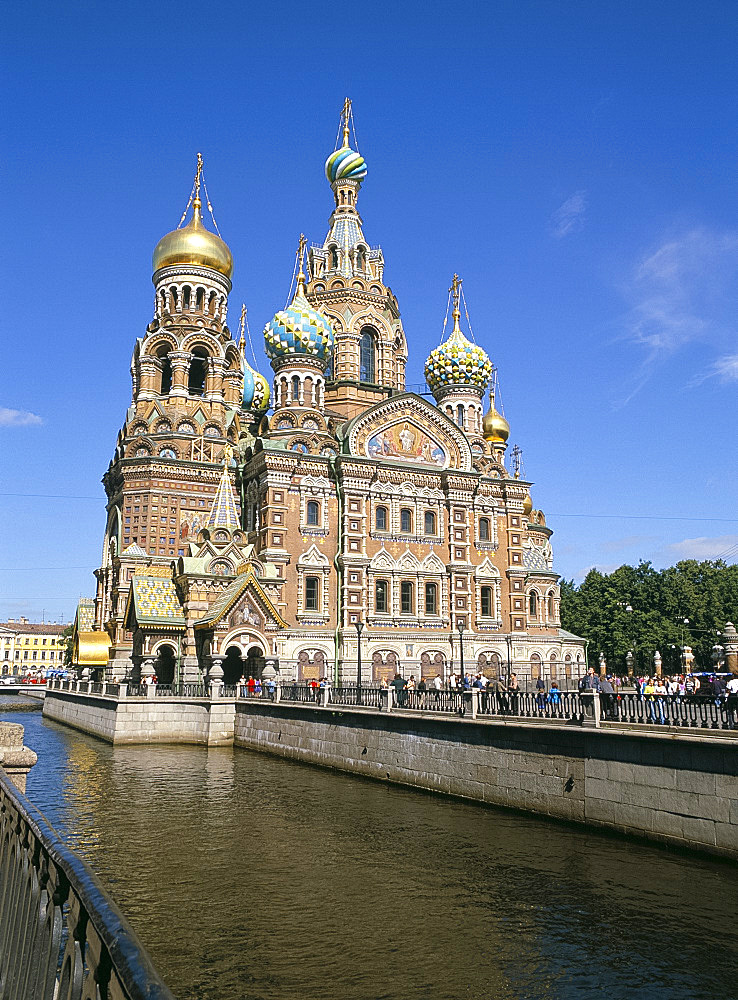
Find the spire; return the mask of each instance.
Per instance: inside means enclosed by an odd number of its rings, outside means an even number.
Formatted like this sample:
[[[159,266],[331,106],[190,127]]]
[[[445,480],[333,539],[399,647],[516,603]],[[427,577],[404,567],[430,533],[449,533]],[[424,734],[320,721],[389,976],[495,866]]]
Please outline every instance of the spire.
[[[305,297],[306,287],[305,288],[306,277],[304,270],[304,263],[307,240],[302,232],[299,237],[298,248],[296,253],[298,270],[296,296]]]
[[[457,273],[453,274],[452,285],[449,290],[452,294],[453,308],[452,312],[453,324],[454,322],[452,333],[461,333],[459,324],[460,316],[460,305],[461,287],[463,279],[460,279]]]
[[[216,494],[206,524],[209,529],[220,528],[225,528],[232,531],[238,528],[239,524],[235,497],[231,483],[229,472],[230,463],[233,457],[233,449],[227,444],[224,450],[224,467]]]
[[[242,362],[242,368],[244,368],[246,363],[245,358],[245,334],[246,308],[245,303],[242,303],[242,307],[240,319],[240,327],[239,350]]]
[[[346,97],[344,103],[341,117],[343,122],[343,147],[349,147],[351,109],[352,103],[350,98]]]

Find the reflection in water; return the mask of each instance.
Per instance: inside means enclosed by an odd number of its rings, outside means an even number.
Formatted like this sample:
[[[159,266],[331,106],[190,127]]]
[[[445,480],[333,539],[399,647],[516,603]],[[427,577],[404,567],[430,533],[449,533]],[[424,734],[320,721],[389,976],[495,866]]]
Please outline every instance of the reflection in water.
[[[732,971],[738,966],[738,944],[731,932],[708,946],[704,932],[733,927],[738,876],[736,868],[498,811],[377,784],[242,750],[166,746],[118,748],[48,722],[37,713],[25,716],[26,741],[40,756],[27,784],[29,796],[100,875],[142,937],[162,974],[180,1000],[437,1000],[589,997],[602,990],[611,998],[681,1000],[735,996]]]

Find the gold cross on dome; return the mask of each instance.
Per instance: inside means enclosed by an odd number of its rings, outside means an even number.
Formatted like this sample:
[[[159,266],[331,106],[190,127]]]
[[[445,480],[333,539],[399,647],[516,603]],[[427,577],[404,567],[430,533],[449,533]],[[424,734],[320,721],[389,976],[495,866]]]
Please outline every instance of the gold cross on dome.
[[[343,123],[343,144],[346,148],[349,144],[349,138],[351,107],[352,103],[350,98],[346,97],[344,103],[341,115]]]

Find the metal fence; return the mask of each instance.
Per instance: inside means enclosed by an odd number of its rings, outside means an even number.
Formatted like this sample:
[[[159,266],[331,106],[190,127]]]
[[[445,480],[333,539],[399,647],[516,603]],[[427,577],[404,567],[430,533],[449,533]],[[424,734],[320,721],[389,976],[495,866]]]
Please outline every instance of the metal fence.
[[[378,709],[382,707],[381,694],[381,689],[377,687],[363,687],[359,688],[355,684],[346,686],[335,686],[329,688],[329,703],[334,705],[355,706],[365,706]]]
[[[126,998],[130,1000],[174,1000],[127,921],[84,862],[64,844],[42,814],[13,785],[0,768],[0,994],[8,1000],[44,1000],[92,998]]]
[[[414,689],[393,692],[395,705],[399,709],[411,709],[432,712],[463,714],[465,709],[462,692],[455,689],[434,689],[422,691]]]
[[[672,727],[723,730],[735,728],[738,721],[738,704],[722,698],[705,698],[697,696],[663,695],[642,696],[635,693],[622,693],[618,696],[600,695],[602,720],[630,724],[664,725]]]

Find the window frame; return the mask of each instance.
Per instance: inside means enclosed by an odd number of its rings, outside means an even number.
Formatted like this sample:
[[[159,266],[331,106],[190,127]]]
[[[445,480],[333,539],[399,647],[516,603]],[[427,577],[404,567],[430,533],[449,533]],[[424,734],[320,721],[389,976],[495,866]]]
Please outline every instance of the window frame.
[[[404,507],[400,509],[400,530],[402,534],[412,534],[413,530],[413,513],[412,508]],[[406,519],[409,524],[407,528],[404,526]]]
[[[375,580],[375,612],[379,614],[389,614],[389,588],[388,581],[384,579]],[[384,606],[380,606],[380,588],[382,593],[382,599],[381,604]]]
[[[375,509],[375,531],[388,531],[389,516],[389,512],[386,505],[378,505]],[[380,527],[379,520],[380,511],[384,522]]]
[[[320,576],[310,575],[305,575],[304,600],[304,605],[305,611],[314,611],[316,612],[320,610]],[[314,589],[314,596],[309,592]]]
[[[406,615],[414,615],[414,585],[412,581],[402,580],[400,586],[400,613]]]

